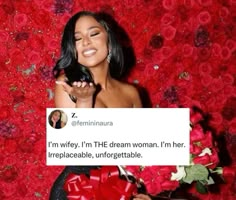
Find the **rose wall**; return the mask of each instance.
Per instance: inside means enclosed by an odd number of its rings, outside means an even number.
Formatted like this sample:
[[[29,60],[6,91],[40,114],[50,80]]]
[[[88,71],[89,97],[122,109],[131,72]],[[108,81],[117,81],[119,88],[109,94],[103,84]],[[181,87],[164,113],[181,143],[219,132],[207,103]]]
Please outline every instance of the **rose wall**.
[[[45,165],[46,124],[46,107],[54,107],[53,97],[54,81],[51,72],[54,64],[60,53],[60,43],[63,27],[71,15],[81,10],[104,11],[110,13],[127,34],[123,41],[126,57],[132,57],[132,60],[126,60],[128,66],[134,64],[126,78],[129,82],[137,85],[140,89],[145,107],[170,107],[174,105],[182,107],[189,107],[196,106],[206,114],[210,126],[218,143],[221,166],[236,166],[236,8],[236,0],[230,0],[99,0],[95,1],[87,0],[1,0],[0,5],[0,75],[1,79],[0,92],[0,199],[47,199],[52,183],[64,167],[49,167]],[[211,193],[198,196],[202,199],[236,199],[236,181],[228,178],[225,185],[221,183],[217,194]],[[191,189],[191,193],[195,193],[195,189]]]

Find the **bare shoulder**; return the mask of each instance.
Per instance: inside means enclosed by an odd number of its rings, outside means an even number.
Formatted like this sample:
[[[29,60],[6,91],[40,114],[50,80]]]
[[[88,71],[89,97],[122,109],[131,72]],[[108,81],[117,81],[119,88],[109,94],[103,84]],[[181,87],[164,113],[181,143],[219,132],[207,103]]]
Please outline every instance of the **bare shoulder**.
[[[123,94],[131,99],[132,103],[133,103],[134,107],[142,107],[141,102],[141,101],[138,89],[133,85],[131,84],[119,81],[117,81],[117,85],[122,93]]]

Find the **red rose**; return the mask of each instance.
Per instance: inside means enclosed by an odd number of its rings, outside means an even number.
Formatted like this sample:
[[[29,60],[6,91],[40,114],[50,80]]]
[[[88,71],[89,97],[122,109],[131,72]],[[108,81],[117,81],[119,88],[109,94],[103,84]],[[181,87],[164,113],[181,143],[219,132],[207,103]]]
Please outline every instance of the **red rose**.
[[[220,7],[219,14],[220,18],[221,16],[221,19],[225,19],[229,17],[230,12],[227,7],[222,7],[221,9]]]
[[[211,48],[205,47],[199,47],[201,48],[197,48],[197,55],[199,60],[201,61],[205,61],[209,59],[211,55]]]
[[[225,44],[227,48],[231,51],[231,53],[235,51],[236,49],[236,42],[234,40],[230,39],[229,38],[226,42],[226,44]]]
[[[187,8],[191,9],[195,4],[195,0],[184,0],[184,4]]]
[[[213,43],[212,46],[212,56],[217,57],[218,57],[218,59],[222,58],[221,49],[222,49],[221,45],[217,43]]]
[[[198,20],[201,25],[205,25],[211,22],[211,16],[209,12],[207,11],[203,11],[199,13],[197,17]]]
[[[231,56],[231,51],[228,47],[224,46],[221,51],[222,58],[225,60],[228,60]]]
[[[223,167],[223,177],[232,177],[232,178],[236,176],[236,169],[235,171],[236,168],[232,167]]]
[[[32,51],[28,54],[28,62],[32,64],[39,64],[41,62],[42,58],[39,53],[40,52]]]
[[[193,142],[197,142],[203,139],[204,137],[204,133],[202,127],[198,124],[196,125],[192,128],[192,129],[190,133],[190,141]]]
[[[165,59],[166,59],[172,56],[174,52],[172,48],[168,46],[164,46],[163,48],[162,46],[161,53],[162,57]]]
[[[169,191],[173,191],[179,186],[179,182],[177,181],[171,181],[165,180],[165,181],[161,183],[162,190]]]
[[[17,13],[14,17],[14,23],[17,28],[20,28],[26,25],[28,20],[27,15],[23,13]]]
[[[193,162],[196,164],[207,165],[210,163],[210,156],[207,154],[203,155],[205,156],[198,156],[193,158]]]
[[[205,6],[205,7],[213,5],[212,4],[212,0],[198,0],[198,1],[201,6]]]
[[[201,144],[201,148],[203,149],[209,147],[207,148],[211,148],[213,145],[213,140],[212,133],[210,131],[206,131],[205,136],[200,142]]]
[[[163,27],[161,30],[162,35],[163,35],[166,40],[173,40],[175,36],[176,32],[176,28],[170,25],[169,26]]]
[[[195,112],[191,110],[190,113],[190,121],[192,125],[193,123],[193,125],[197,123],[203,119],[203,117],[201,113],[199,112]]]
[[[201,75],[210,74],[212,70],[212,68],[211,63],[207,62],[202,62],[201,64],[200,62],[199,68],[199,72]]]
[[[15,166],[4,166],[0,171],[0,180],[2,180],[6,182],[10,182],[14,181],[17,177],[18,176],[17,169]]]
[[[208,166],[208,168],[213,169],[219,164],[219,159],[217,151],[214,149],[212,149],[212,155],[210,155],[210,161],[212,164]]]
[[[182,47],[183,56],[186,57],[191,57],[193,53],[193,47],[192,46],[188,44],[184,44]]]
[[[211,114],[211,118],[210,123],[214,125],[219,125],[223,122],[223,118],[221,114],[217,112],[212,112]]]
[[[232,85],[233,85],[235,79],[234,78],[232,74],[225,72],[227,73],[225,73],[221,75],[222,83],[223,81],[224,85],[229,85],[227,84]]]
[[[1,30],[0,31],[0,42],[7,42],[9,38],[9,33],[5,31]]]
[[[202,152],[202,148],[199,146],[195,144],[190,144],[190,153],[194,155],[197,155],[201,153]]]
[[[208,87],[211,83],[213,79],[213,77],[211,75],[207,74],[203,75],[202,75],[201,79],[201,83],[204,87]]]
[[[163,8],[169,11],[174,10],[176,7],[176,1],[174,0],[163,0],[162,2]]]
[[[14,48],[15,49],[10,49],[9,51],[11,59],[11,63],[13,66],[17,66],[22,64],[23,62],[24,64],[25,58],[25,57],[23,53],[20,49]]]
[[[3,149],[4,147],[4,152],[7,153],[12,153],[16,152],[17,148],[17,141],[12,139],[6,139],[4,145]]]
[[[5,119],[9,117],[11,108],[8,106],[1,106],[0,109],[1,110],[0,115],[0,120],[1,120]]]
[[[234,93],[235,87],[234,87],[231,85],[226,85],[223,90],[224,92],[225,97],[228,98]]]
[[[176,17],[172,14],[170,13],[166,13],[162,16],[161,21],[161,25],[164,26],[170,25],[174,22],[175,18]]]
[[[209,87],[209,91],[213,92],[214,93],[215,93],[221,90],[222,88],[223,90],[224,84],[222,81],[222,79],[218,78],[214,78],[211,83]]]

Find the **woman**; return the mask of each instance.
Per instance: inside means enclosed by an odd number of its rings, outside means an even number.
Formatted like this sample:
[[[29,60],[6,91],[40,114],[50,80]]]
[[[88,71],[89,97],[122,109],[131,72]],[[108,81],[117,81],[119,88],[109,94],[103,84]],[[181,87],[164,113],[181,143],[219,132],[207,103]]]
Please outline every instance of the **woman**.
[[[49,116],[49,123],[53,128],[58,129],[63,128],[65,125],[65,123],[61,120],[62,116],[62,114],[60,110],[54,110],[54,112],[53,110]]]
[[[104,15],[97,13],[83,11],[74,15],[68,22],[65,27],[61,47],[62,49],[60,58],[54,68],[54,75],[57,77],[55,89],[55,107],[66,108],[138,108],[142,106],[138,92],[134,86],[119,81],[115,78],[122,74],[123,68],[123,54],[121,48],[108,24],[103,19]],[[90,169],[97,168],[96,166],[71,166],[65,168],[54,184],[51,193],[50,199],[55,200],[66,199],[66,195],[62,188],[65,179],[69,173],[83,173],[88,174]],[[150,200],[149,195],[139,194],[133,198],[136,200]]]

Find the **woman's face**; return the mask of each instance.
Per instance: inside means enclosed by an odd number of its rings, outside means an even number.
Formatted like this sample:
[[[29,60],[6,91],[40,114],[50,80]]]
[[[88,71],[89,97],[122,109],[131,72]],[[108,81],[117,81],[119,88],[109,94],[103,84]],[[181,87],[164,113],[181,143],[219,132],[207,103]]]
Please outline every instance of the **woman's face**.
[[[75,44],[78,56],[78,62],[83,65],[87,67],[94,67],[100,64],[102,64],[107,63],[106,58],[108,54],[108,38],[107,33],[103,26],[94,19],[93,17],[89,16],[82,16],[77,20],[75,28]]]
[[[52,120],[57,122],[60,118],[60,112],[57,111],[53,113],[52,116]]]

